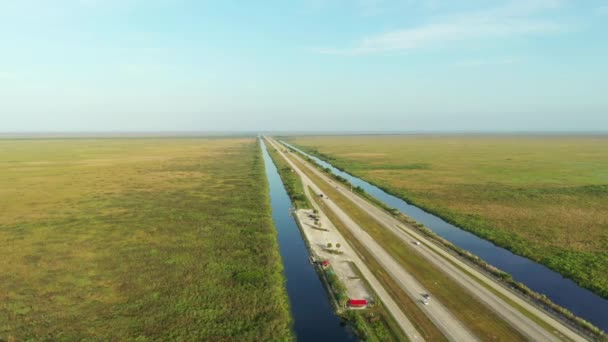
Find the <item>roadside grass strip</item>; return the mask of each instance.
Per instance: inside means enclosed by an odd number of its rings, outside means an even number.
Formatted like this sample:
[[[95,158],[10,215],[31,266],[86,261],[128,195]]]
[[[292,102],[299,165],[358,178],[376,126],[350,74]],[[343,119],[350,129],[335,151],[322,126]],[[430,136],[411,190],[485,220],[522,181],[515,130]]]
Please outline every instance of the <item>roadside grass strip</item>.
[[[281,157],[273,146],[267,146],[267,150],[278,171],[284,185],[293,205],[298,209],[310,209],[311,205],[308,198],[305,196],[302,181],[291,168],[287,162]]]

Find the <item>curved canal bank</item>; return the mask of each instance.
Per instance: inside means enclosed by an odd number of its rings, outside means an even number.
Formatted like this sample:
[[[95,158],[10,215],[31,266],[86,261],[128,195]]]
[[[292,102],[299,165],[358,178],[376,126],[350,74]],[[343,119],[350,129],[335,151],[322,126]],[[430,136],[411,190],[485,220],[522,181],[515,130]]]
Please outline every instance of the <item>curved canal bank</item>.
[[[396,208],[408,216],[423,224],[440,236],[457,246],[477,255],[490,264],[510,274],[514,280],[522,283],[534,291],[545,295],[554,302],[569,310],[578,316],[590,322],[604,330],[608,330],[608,301],[590,291],[579,286],[573,281],[546,267],[529,259],[522,257],[464,230],[446,222],[442,219],[404,201],[361,179],[351,175],[336,168],[332,165],[287,143],[281,142],[312,159],[324,168],[329,168],[331,172],[346,179],[355,186],[359,186],[369,194],[390,207]]]
[[[273,220],[278,232],[279,249],[283,260],[287,291],[289,296],[291,313],[294,321],[293,328],[298,341],[320,341],[324,340],[339,341],[356,341],[356,337],[335,313],[325,289],[316,271],[309,261],[309,252],[295,220],[290,214],[291,202],[281,180],[277,170],[269,155],[263,142],[260,140],[270,192]]]

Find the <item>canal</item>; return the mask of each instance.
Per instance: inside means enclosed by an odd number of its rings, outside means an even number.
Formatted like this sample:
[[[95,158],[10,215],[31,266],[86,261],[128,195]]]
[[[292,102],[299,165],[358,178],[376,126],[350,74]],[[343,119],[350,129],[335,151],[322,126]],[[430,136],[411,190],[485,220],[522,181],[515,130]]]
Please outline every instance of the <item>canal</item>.
[[[356,337],[352,331],[335,313],[330,303],[327,292],[313,266],[309,261],[309,252],[294,218],[290,215],[291,202],[275,166],[270,157],[262,140],[260,140],[270,192],[273,220],[278,232],[278,241],[284,267],[284,271],[292,316],[294,321],[294,331],[298,341],[357,341]]]
[[[396,208],[405,214],[426,226],[437,234],[459,247],[469,251],[478,256],[488,263],[508,273],[516,280],[524,284],[534,291],[545,295],[554,302],[569,310],[578,316],[592,323],[603,330],[608,332],[608,301],[592,292],[579,286],[573,281],[538,263],[509,251],[460,228],[446,222],[442,219],[390,194],[371,184],[338,169],[325,161],[304,152],[287,143],[280,141],[308,156],[324,168],[329,168],[335,174],[345,178],[355,186],[360,186],[369,194],[391,207]]]

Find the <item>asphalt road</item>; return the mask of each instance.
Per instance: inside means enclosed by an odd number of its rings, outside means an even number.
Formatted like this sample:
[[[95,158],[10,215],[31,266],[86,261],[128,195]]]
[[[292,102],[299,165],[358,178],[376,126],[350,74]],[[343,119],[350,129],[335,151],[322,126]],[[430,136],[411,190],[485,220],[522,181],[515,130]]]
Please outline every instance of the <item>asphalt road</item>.
[[[541,341],[558,341],[565,338],[576,341],[586,341],[580,335],[493,280],[429,240],[425,237],[366,200],[351,192],[341,184],[333,181],[324,174],[300,158],[300,161],[322,179],[337,188],[340,192],[392,232],[406,244],[412,244],[414,240],[422,243],[415,250],[463,286],[468,289],[481,301],[531,340]],[[374,255],[378,256],[379,261],[383,266],[412,298],[419,299],[421,293],[428,292],[408,273],[380,246],[331,200],[325,200],[326,204],[339,215],[353,233]],[[430,318],[449,339],[462,341],[476,339],[445,307],[435,300],[430,305],[422,307]],[[495,291],[524,308],[551,327],[549,330],[542,327],[488,289],[484,285],[489,286]],[[304,173],[292,164],[294,168],[308,183],[312,183]]]

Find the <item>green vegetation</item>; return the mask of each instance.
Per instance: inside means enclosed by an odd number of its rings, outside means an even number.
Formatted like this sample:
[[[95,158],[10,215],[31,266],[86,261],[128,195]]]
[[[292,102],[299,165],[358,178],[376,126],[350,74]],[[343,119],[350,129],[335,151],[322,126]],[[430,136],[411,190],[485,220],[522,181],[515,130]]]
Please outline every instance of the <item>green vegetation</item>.
[[[311,207],[310,203],[304,192],[303,186],[301,180],[288,164],[279,154],[273,146],[267,144],[267,150],[277,169],[288,194],[294,207],[298,209],[310,209]]]
[[[427,261],[419,254],[413,251],[409,244],[405,244],[365,212],[330,185],[323,181],[315,174],[298,161],[294,159],[292,160],[315,182],[320,189],[345,211],[348,215],[371,235],[390,254],[427,289],[452,312],[457,312],[460,320],[474,333],[482,339],[494,339],[499,338],[507,340],[520,340],[524,339],[520,332],[513,328],[495,313],[480,302],[469,292],[432,264]],[[342,227],[341,231],[344,235],[349,237],[348,241],[356,240],[343,231],[347,230]],[[341,223],[336,223],[339,219],[329,216],[337,228]],[[355,247],[360,253],[366,248]],[[365,261],[369,263],[371,258],[366,257]],[[370,268],[375,268],[370,262]],[[409,315],[409,311],[404,311]]]
[[[377,306],[368,309],[360,310],[348,310],[343,313],[343,317],[348,320],[355,329],[359,338],[363,341],[377,342],[400,341],[406,341],[408,340],[406,336],[402,334],[397,334],[400,328],[397,326],[391,326],[388,322],[392,319],[383,308]]]
[[[345,287],[339,279],[332,267],[328,267],[322,271],[327,282],[330,288],[335,300],[340,307],[345,307],[348,300],[348,296]]]
[[[544,264],[608,299],[608,217],[605,212],[608,200],[608,137],[496,137],[462,136],[437,137],[433,136],[358,136],[354,137],[299,137],[289,139],[298,146],[329,161],[336,166],[362,178],[446,220],[522,255]]]
[[[290,315],[275,230],[273,226],[262,157],[254,139],[83,139],[79,140],[0,140],[0,304],[0,340],[79,340],[86,339],[119,340],[293,340]]]

